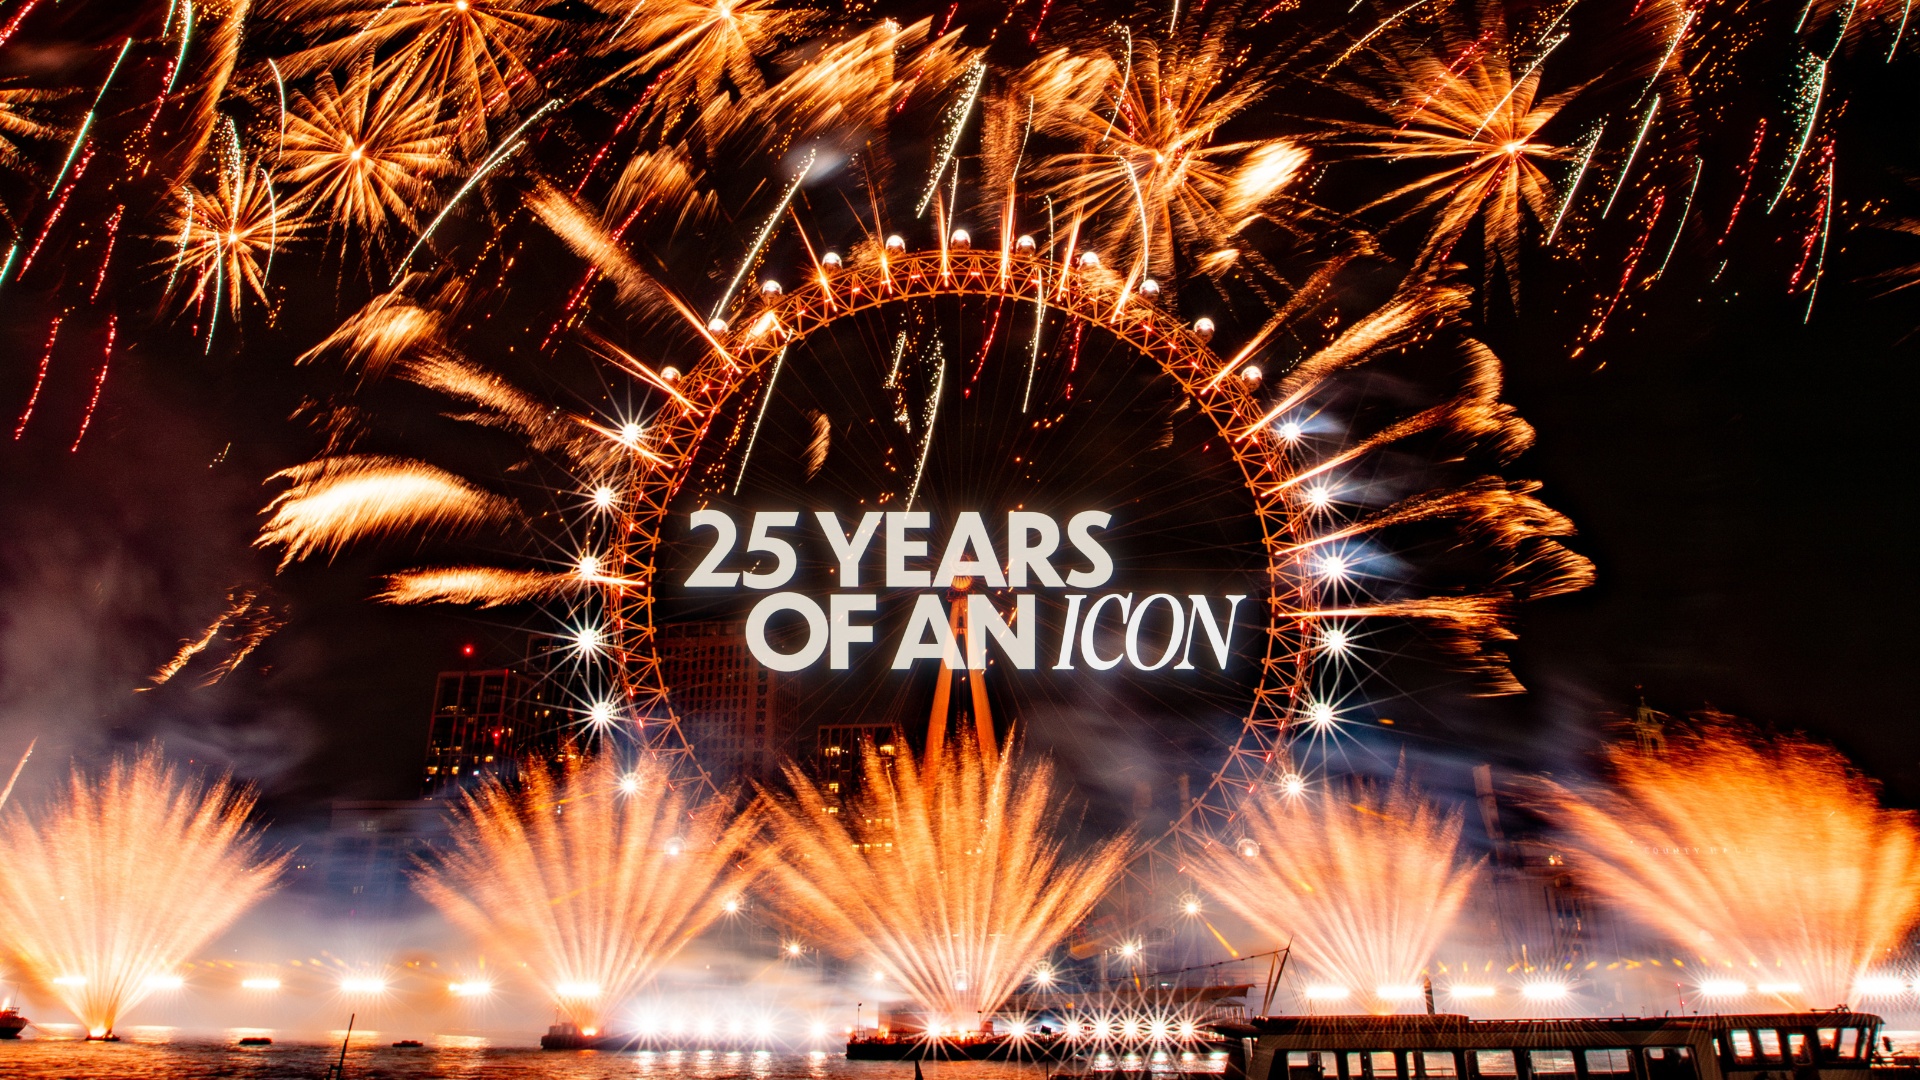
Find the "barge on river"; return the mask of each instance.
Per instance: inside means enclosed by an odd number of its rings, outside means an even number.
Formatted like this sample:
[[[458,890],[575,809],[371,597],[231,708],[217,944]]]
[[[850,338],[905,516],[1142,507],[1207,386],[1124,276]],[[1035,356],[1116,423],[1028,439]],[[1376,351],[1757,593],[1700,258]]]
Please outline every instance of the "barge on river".
[[[1897,1069],[1876,1043],[1882,1022],[1879,1016],[1839,1010],[1824,1012],[1621,1018],[1478,1020],[1456,1015],[1264,1017],[1213,1024],[1214,1029],[1230,1040],[1228,1076],[1234,1080],[1891,1080],[1895,1072],[1920,1080],[1920,1069]]]

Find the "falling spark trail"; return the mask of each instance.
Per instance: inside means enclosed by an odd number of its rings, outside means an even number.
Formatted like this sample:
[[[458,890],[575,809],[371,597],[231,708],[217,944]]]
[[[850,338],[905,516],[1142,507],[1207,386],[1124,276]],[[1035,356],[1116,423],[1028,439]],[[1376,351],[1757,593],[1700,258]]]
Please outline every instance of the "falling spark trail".
[[[4,806],[9,799],[19,776],[31,755],[37,742],[37,736],[30,741],[28,747],[16,765],[4,790],[0,790],[0,808]]]
[[[132,37],[125,41],[93,103],[85,115],[59,172],[48,190],[49,197],[53,196],[59,189],[80,148],[86,140],[100,103],[111,84],[120,65],[131,46]]]
[[[1723,245],[1730,236],[1737,221],[1745,199],[1748,195],[1764,141],[1766,121],[1763,117],[1757,127],[1753,148],[1744,171],[1741,187],[1731,210],[1726,228],[1721,238],[1717,241],[1716,246]]]
[[[785,192],[779,205],[763,225],[725,292],[713,309],[710,318],[716,320],[722,317],[745,276],[749,272],[763,247],[783,217],[798,189],[810,173],[816,159],[816,151],[809,150],[805,161]]]
[[[1035,298],[1036,310],[1036,317],[1025,390],[1023,394],[1022,414],[1026,414],[1029,408],[1031,392],[1035,379],[1047,307],[1041,296],[1037,293]],[[1039,289],[1044,293],[1044,282]]]
[[[1887,61],[1891,62],[1896,54],[1899,45],[1904,36],[1904,32],[1910,18],[1915,0],[1908,0],[1903,7],[1901,20],[1887,56]]]
[[[280,70],[274,60],[269,58],[268,62],[274,76],[278,92],[279,112],[278,139],[278,153],[283,156],[287,121],[287,99],[284,79]]]
[[[1703,171],[1704,157],[1695,155],[1693,175],[1672,240],[1658,268],[1649,280],[1654,281],[1660,279],[1671,260],[1684,233],[1692,202],[1696,193]]]
[[[737,495],[744,480],[761,425],[772,402],[776,381],[782,369],[786,348],[783,347],[776,356],[772,369],[762,394],[762,401],[754,422],[742,459],[732,494]]]
[[[515,141],[522,132],[548,112],[563,103],[558,99],[550,99],[503,139],[501,147],[488,156],[435,217],[426,230],[422,232],[399,265],[389,287],[396,286],[405,273],[411,259],[468,191],[488,173],[527,144]]]
[[[19,250],[19,243],[17,239],[9,248],[4,260],[0,260],[0,284],[4,284],[11,270],[13,261]]]
[[[1653,197],[1651,211],[1646,229],[1630,252],[1618,287],[1595,323],[1592,332],[1570,353],[1570,358],[1580,356],[1587,347],[1597,342],[1604,332],[1605,325],[1631,286],[1633,274],[1657,223],[1664,204],[1664,193],[1656,192]]]
[[[1125,88],[1130,85],[1133,47],[1130,28],[1123,24],[1118,24],[1118,28],[1122,31],[1126,41],[1125,60],[1122,75],[1117,85],[1121,88],[1116,98],[1114,110],[1101,139],[1101,145],[1106,142],[1124,109],[1125,103]],[[1029,94],[1030,106],[1028,120],[1028,131],[1030,134],[1033,114],[1033,96]],[[1025,138],[1023,137],[1022,154],[1025,148]],[[1016,177],[1018,163],[1016,159]]]
[[[1407,14],[1429,2],[1429,0],[1414,0],[1414,2],[1390,16],[1344,51],[1327,67],[1326,72],[1330,73],[1357,52]]]
[[[905,508],[910,511],[913,507],[929,456],[935,432],[935,425],[942,396],[947,365],[942,344],[937,338],[934,343],[935,354],[939,359],[934,386],[926,414],[924,440],[920,457]]]
[[[171,292],[179,269],[183,261],[191,234],[194,208],[194,191],[190,188],[182,188],[184,207],[182,215],[183,227],[176,246],[176,251],[164,291]]]
[[[1631,151],[1616,182],[1601,216],[1603,220],[1608,216],[1619,194],[1624,188],[1631,169],[1635,162],[1662,99],[1661,95],[1656,95],[1650,104]]]
[[[1031,393],[1036,376],[1047,307],[1044,301],[1046,285],[1043,275],[1037,275],[1035,300],[1036,308],[1035,327],[1031,345],[1029,369],[1023,395],[1022,414],[1026,413],[1029,408]],[[1051,197],[1047,201],[1049,224],[1049,253],[1052,247],[1053,235],[1053,207]]]
[[[180,72],[183,68],[191,39],[193,24],[193,0],[186,0],[182,6],[182,28],[179,52],[169,71],[166,86],[161,96],[162,104],[173,91]]]
[[[24,6],[4,28],[0,28],[0,45],[4,45],[18,29],[21,24],[27,16],[37,5],[37,0],[29,0]]]
[[[94,287],[89,297],[90,303],[96,300],[103,285],[117,238],[117,232],[125,210],[125,205],[119,205],[110,217],[106,225],[107,240]]]
[[[954,156],[961,133],[972,113],[983,86],[986,67],[985,61],[977,61],[970,71],[970,84],[964,97],[949,110],[955,115],[944,139],[940,155],[916,210],[916,218],[923,216]]]
[[[1819,115],[1824,96],[1825,82],[1828,68],[1825,62],[1813,61],[1818,71],[1818,78],[1813,80],[1811,102],[1805,106],[1806,116],[1800,138],[1783,177],[1779,188],[1768,205],[1767,211],[1770,215],[1784,196],[1808,145]],[[1807,92],[1803,89],[1800,96],[1804,99]]]
[[[1830,231],[1831,207],[1833,202],[1835,165],[1832,159],[1833,147],[1829,144],[1826,154],[1828,160],[1823,179],[1823,191],[1820,209],[1820,220],[1818,255],[1814,264],[1813,274],[1808,287],[1808,301],[1803,317],[1803,324],[1809,321],[1822,275]],[[1800,277],[1800,271],[1796,271],[1795,278]],[[1802,270],[1805,265],[1803,256]]]
[[[110,316],[107,331],[107,338],[102,362],[97,379],[87,406],[76,438],[70,449],[70,453],[77,453],[92,420],[108,374],[117,326],[117,314]]]
[[[50,236],[54,226],[61,217],[69,201],[96,152],[97,147],[89,145],[72,180],[60,194],[32,248],[20,267],[22,276],[30,268],[44,244]]]
[[[47,374],[61,322],[64,316],[55,316],[52,321],[48,339],[29,400],[20,418],[14,434],[15,441],[20,440],[23,436],[39,397]]]
[[[1556,214],[1545,243],[1551,247],[1586,173],[1605,129],[1604,121],[1589,140],[1571,184]]]
[[[898,333],[892,365],[886,385],[888,389],[897,388],[899,374],[907,342],[907,335],[905,331]]]
[[[1697,9],[1688,11],[1675,33],[1667,51],[1638,98],[1634,101],[1633,106],[1637,107],[1658,82],[1660,75],[1663,74],[1683,40],[1693,21],[1699,13]]]

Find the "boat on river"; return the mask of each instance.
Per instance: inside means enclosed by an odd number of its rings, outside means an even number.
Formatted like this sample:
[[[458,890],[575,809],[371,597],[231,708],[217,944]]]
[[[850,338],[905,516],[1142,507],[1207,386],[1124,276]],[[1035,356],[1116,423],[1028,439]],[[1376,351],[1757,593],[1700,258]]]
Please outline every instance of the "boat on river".
[[[1214,1029],[1230,1040],[1228,1076],[1232,1080],[1888,1080],[1895,1070],[1920,1080],[1920,1069],[1902,1068],[1877,1042],[1882,1018],[1839,1009],[1813,1012],[1674,1016],[1653,1018],[1473,1019],[1460,1015],[1262,1017],[1213,1024]]]

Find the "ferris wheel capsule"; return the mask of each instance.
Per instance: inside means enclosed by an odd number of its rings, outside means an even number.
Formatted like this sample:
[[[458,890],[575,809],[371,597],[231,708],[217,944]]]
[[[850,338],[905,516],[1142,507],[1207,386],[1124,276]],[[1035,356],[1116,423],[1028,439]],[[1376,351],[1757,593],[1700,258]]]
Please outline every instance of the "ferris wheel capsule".
[[[900,254],[906,251],[906,243],[904,238],[896,234],[888,237],[885,242],[885,250],[890,254]]]
[[[1100,264],[1100,256],[1095,252],[1091,251],[1087,251],[1082,253],[1079,259],[1080,266],[1084,269],[1092,269],[1097,268]]]
[[[1158,298],[1161,291],[1161,285],[1154,279],[1148,278],[1143,280],[1139,288],[1139,294],[1150,299]]]
[[[956,250],[968,250],[971,246],[970,234],[965,229],[956,229],[950,237],[949,246]]]
[[[771,298],[780,296],[784,290],[778,280],[768,279],[762,284],[760,291],[763,297]]]
[[[1037,243],[1032,235],[1022,235],[1014,243],[1014,251],[1021,255],[1033,255],[1037,249]]]
[[[1192,331],[1196,338],[1204,343],[1212,341],[1215,331],[1215,326],[1211,319],[1203,317],[1196,320],[1192,327]]]
[[[707,325],[707,329],[713,333],[724,333],[727,329],[728,325],[726,320],[718,317],[713,317]]]
[[[830,270],[837,270],[841,268],[843,264],[842,258],[838,253],[831,251],[826,252],[821,261],[823,266]]]

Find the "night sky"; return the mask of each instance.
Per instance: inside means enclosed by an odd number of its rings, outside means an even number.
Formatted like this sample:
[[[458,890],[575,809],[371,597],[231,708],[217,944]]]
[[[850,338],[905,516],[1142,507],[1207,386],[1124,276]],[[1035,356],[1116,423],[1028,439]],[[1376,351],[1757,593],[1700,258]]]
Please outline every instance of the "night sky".
[[[1580,234],[1579,254],[1549,257],[1529,225],[1516,313],[1501,281],[1475,305],[1473,330],[1507,362],[1507,398],[1538,431],[1538,444],[1503,473],[1543,481],[1542,497],[1579,526],[1569,544],[1597,563],[1596,587],[1522,607],[1511,652],[1528,694],[1487,700],[1427,661],[1377,693],[1396,726],[1365,732],[1355,744],[1382,761],[1402,748],[1454,764],[1488,759],[1513,769],[1572,770],[1638,697],[1673,715],[1710,707],[1834,742],[1905,806],[1920,805],[1920,738],[1904,683],[1914,650],[1909,368],[1920,355],[1915,304],[1874,276],[1920,260],[1920,239],[1874,226],[1920,212],[1920,196],[1902,178],[1920,167],[1911,42],[1889,63],[1885,30],[1835,59],[1814,144],[1834,146],[1832,230],[1810,319],[1804,284],[1789,285],[1820,200],[1812,164],[1773,214],[1756,204],[1720,242],[1758,117],[1772,117],[1778,163],[1797,50],[1797,5],[1770,4],[1743,15],[1709,4],[1698,55],[1751,30],[1732,75],[1697,69],[1688,111],[1648,147],[1647,194],[1686,195],[1693,155],[1702,159],[1695,213],[1658,283],[1642,267],[1598,343],[1570,356],[1593,307],[1612,293],[1635,234],[1631,209]],[[304,399],[353,389],[338,367],[294,361],[387,281],[335,235],[294,244],[274,272],[272,322],[256,300],[208,349],[200,322],[162,295],[169,251],[164,187],[134,179],[106,186],[115,144],[143,118],[132,90],[102,125],[104,150],[29,273],[0,283],[0,410],[11,429],[34,390],[51,316],[69,313],[29,424],[0,447],[0,759],[37,737],[36,765],[161,739],[172,754],[225,767],[261,786],[269,815],[297,821],[333,799],[415,796],[434,672],[467,663],[518,663],[528,629],[550,625],[539,609],[394,609],[371,603],[375,575],[409,564],[420,547],[407,539],[277,569],[277,553],[252,548],[273,473],[317,455],[324,440],[294,413]],[[71,0],[27,19],[0,51],[0,86],[78,87],[77,97],[46,106],[69,126],[99,85],[123,36],[158,32],[159,10]],[[1310,132],[1314,119],[1354,110],[1304,57],[1324,55],[1323,34],[1358,35],[1388,12],[1311,4],[1246,30],[1252,53],[1293,74],[1231,129],[1234,138]],[[1640,82],[1623,75],[1651,45],[1608,32],[1638,5],[1587,0],[1548,70],[1550,88],[1589,87],[1548,133],[1569,146],[1598,118],[1630,126]],[[715,179],[730,215],[648,252],[699,309],[711,304],[768,205],[760,188],[780,159],[761,152]],[[217,686],[190,679],[136,693],[183,639],[197,635],[239,589],[260,590],[289,623]],[[1378,267],[1400,274],[1421,242],[1421,220],[1365,207],[1397,182],[1394,163],[1347,161],[1339,147],[1308,144],[1331,163],[1308,197],[1379,233]],[[1001,23],[988,58],[1012,66],[1057,43],[1114,41],[1106,23],[1164,24],[1151,8],[1057,11],[1032,45],[1033,11],[964,4],[951,16],[977,46]],[[553,133],[450,226],[449,259],[475,259],[493,228],[535,230],[511,205],[534,171],[592,151]],[[7,214],[29,245],[49,218],[47,187],[68,141],[25,140],[25,165],[0,167]],[[86,296],[100,255],[94,231],[117,204],[129,207],[106,293],[118,325],[112,363],[84,439],[73,449],[105,344],[101,307]],[[929,158],[938,102],[892,135],[897,186],[915,188]],[[449,447],[417,406],[382,432],[388,448]],[[499,310],[538,335],[552,319],[551,298],[526,286]],[[540,389],[566,401],[592,398],[594,377],[575,361]],[[808,190],[816,205],[865,198],[844,168]],[[502,469],[512,454],[481,438],[451,448],[478,468]],[[570,284],[579,267],[548,239],[526,257]],[[1221,343],[1241,340],[1260,319],[1241,291]],[[1627,146],[1611,134],[1593,168],[1611,184]],[[846,27],[920,11],[880,5],[836,17]],[[1477,240],[1460,245],[1463,281],[1485,281]],[[579,104],[580,130],[604,130],[612,103]],[[260,57],[282,50],[283,27],[260,33]],[[1205,285],[1186,286],[1186,308],[1205,301]]]

